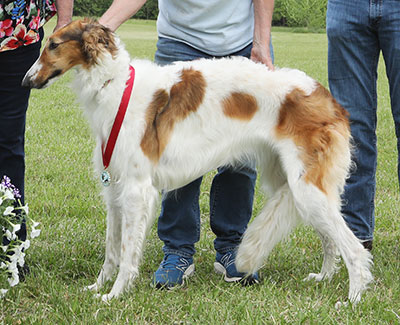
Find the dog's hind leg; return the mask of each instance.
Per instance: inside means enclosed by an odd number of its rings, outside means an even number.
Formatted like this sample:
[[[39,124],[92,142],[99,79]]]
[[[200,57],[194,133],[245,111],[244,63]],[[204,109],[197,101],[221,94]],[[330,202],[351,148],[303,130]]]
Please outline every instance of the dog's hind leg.
[[[369,251],[365,249],[361,243],[347,225],[341,213],[335,206],[331,206],[330,213],[332,225],[336,227],[336,231],[332,237],[336,244],[348,270],[349,276],[349,283],[350,281],[348,297],[351,303],[356,303],[360,301],[362,292],[366,290],[369,283],[374,279],[369,269],[373,263],[372,260],[372,256]]]
[[[110,280],[117,269],[119,264],[121,245],[121,212],[120,207],[114,204],[112,199],[106,199],[107,207],[107,222],[106,239],[105,260],[102,267],[99,275],[95,283],[89,286],[85,287],[85,290],[97,291],[102,288],[105,283]]]
[[[122,194],[120,199],[122,204],[121,210],[122,214],[121,241],[121,247],[119,271],[116,279],[110,293],[102,296],[102,300],[105,301],[118,296],[131,286],[134,279],[138,276],[140,259],[141,259],[145,238],[148,231],[153,222],[155,215],[155,209],[158,198],[158,192],[151,184],[151,180],[146,181],[140,181],[136,180],[124,181],[125,184],[129,184],[122,190]],[[132,187],[128,185],[134,184]]]
[[[296,205],[302,218],[307,223],[311,224],[321,236],[329,238],[335,244],[344,260],[348,270],[350,282],[349,299],[351,302],[356,303],[360,300],[362,292],[366,289],[369,282],[373,280],[369,269],[371,265],[372,261],[370,253],[364,249],[360,242],[348,227],[345,222],[340,212],[338,204],[330,201],[328,197],[314,185],[306,182],[301,176],[298,180],[288,181],[294,197]]]
[[[337,265],[340,260],[339,253],[337,248],[333,241],[327,236],[321,234],[317,231],[321,239],[322,244],[324,253],[323,264],[320,273],[311,273],[303,280],[307,281],[311,280],[320,281],[324,279],[331,279],[334,274],[336,273],[339,268]]]
[[[264,261],[277,243],[287,236],[298,223],[298,216],[294,205],[293,198],[287,183],[284,183],[268,201],[261,212],[249,226],[244,235],[241,243],[239,246],[236,258],[236,266],[239,271],[251,274],[258,270],[262,265]]]

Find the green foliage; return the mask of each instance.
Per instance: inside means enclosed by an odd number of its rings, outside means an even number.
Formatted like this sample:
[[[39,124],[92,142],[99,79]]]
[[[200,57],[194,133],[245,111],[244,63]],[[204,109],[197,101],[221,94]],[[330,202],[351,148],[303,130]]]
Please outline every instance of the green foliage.
[[[157,19],[158,11],[158,1],[156,0],[147,0],[147,1],[143,7],[134,15],[134,18],[138,19],[155,20]]]
[[[282,14],[285,18],[287,22],[287,26],[294,27],[307,27],[312,29],[321,28],[325,27],[325,21],[327,4],[327,0],[285,0],[279,3],[283,7],[278,10],[282,10]]]
[[[99,0],[95,1],[87,0],[74,0],[74,16],[82,16],[99,17],[108,9],[112,2],[112,0]],[[145,4],[136,14],[133,18],[142,19],[149,19],[156,20],[158,13],[158,0],[148,0]]]
[[[286,26],[287,22],[285,15],[286,14],[285,10],[284,1],[287,1],[285,0],[275,0],[274,5],[274,9],[272,25],[275,26]]]
[[[113,0],[98,0],[94,1],[88,0],[75,0],[74,3],[74,14],[75,16],[79,16],[98,17],[102,15],[111,4]]]
[[[275,5],[273,19],[273,25],[276,26],[303,27],[314,29],[325,27],[325,19],[327,0],[275,0]],[[84,16],[99,17],[106,11],[111,4],[113,0],[100,0],[96,1],[84,0],[75,0],[74,7],[74,16]],[[137,19],[156,20],[158,13],[158,0],[147,0],[143,7],[135,14],[133,18]]]

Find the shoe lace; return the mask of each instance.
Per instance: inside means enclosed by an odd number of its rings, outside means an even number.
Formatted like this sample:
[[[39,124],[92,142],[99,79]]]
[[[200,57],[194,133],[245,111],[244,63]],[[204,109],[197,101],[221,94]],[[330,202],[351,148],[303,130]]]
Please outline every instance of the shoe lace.
[[[225,268],[227,268],[233,264],[234,264],[235,260],[232,253],[230,252],[229,252],[222,256],[221,261]]]
[[[182,257],[169,255],[165,257],[161,264],[162,268],[171,270],[176,269],[180,270],[181,272],[185,272],[186,269],[190,266],[190,262],[186,259]]]

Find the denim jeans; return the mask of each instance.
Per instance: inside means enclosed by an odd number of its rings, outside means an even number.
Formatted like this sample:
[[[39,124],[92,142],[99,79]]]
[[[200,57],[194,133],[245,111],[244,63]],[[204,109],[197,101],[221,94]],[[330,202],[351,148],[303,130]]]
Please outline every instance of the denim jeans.
[[[210,194],[210,226],[216,237],[214,244],[215,250],[222,254],[235,249],[239,243],[251,217],[256,174],[253,162],[241,168],[233,170],[228,167],[220,167],[212,182]],[[158,236],[164,243],[163,251],[166,255],[172,253],[189,258],[195,254],[195,244],[200,238],[200,216],[199,199],[202,176],[187,185],[164,196],[161,213],[158,222]],[[155,61],[162,66],[177,61],[188,61],[201,58],[211,58],[211,56],[189,46],[184,43],[164,38],[159,38],[155,57]],[[241,56],[250,57],[252,45],[250,44],[242,50],[236,53],[232,53],[231,56]]]
[[[22,78],[39,56],[41,43],[40,41],[31,45],[18,48],[14,50],[0,52],[0,178],[6,175],[10,178],[12,183],[19,189],[21,196],[21,202],[24,203],[24,185],[25,163],[24,145],[26,113],[30,94],[30,89],[21,86]],[[26,240],[26,227],[23,221],[18,235],[19,239]],[[43,30],[40,28],[40,37],[43,38]]]
[[[358,238],[362,240],[372,240],[375,220],[374,211],[374,202],[376,182],[375,177],[377,162],[377,139],[375,134],[377,121],[377,68],[379,56],[382,50],[390,86],[391,105],[397,139],[397,148],[400,153],[400,19],[400,0],[329,0],[327,14],[328,58],[328,69],[330,90],[336,99],[350,114],[351,130],[355,146],[354,159],[357,167],[348,181],[345,189],[343,213],[348,224]],[[400,180],[400,159],[398,155],[398,174]]]

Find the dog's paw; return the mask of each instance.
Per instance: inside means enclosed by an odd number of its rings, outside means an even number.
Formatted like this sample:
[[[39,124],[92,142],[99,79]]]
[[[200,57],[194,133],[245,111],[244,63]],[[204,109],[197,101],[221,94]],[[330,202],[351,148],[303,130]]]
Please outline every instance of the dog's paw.
[[[349,303],[347,302],[342,302],[338,301],[337,303],[336,301],[335,308],[338,312],[341,308],[345,308],[348,307]]]
[[[360,302],[361,298],[361,291],[359,290],[351,290],[350,289],[348,298],[350,302],[354,305],[355,305]]]
[[[115,296],[108,294],[95,294],[92,296],[96,299],[98,299],[105,303],[107,303]]]
[[[302,280],[305,281],[311,281],[313,280],[318,282],[322,281],[325,277],[325,275],[321,273],[310,273],[307,277]]]
[[[116,297],[116,296],[110,293],[109,294],[105,294],[101,296],[101,298],[102,302],[107,303],[115,297]]]
[[[97,292],[99,288],[98,287],[97,283],[94,283],[94,284],[87,286],[86,285],[83,289],[83,291],[92,291]]]

